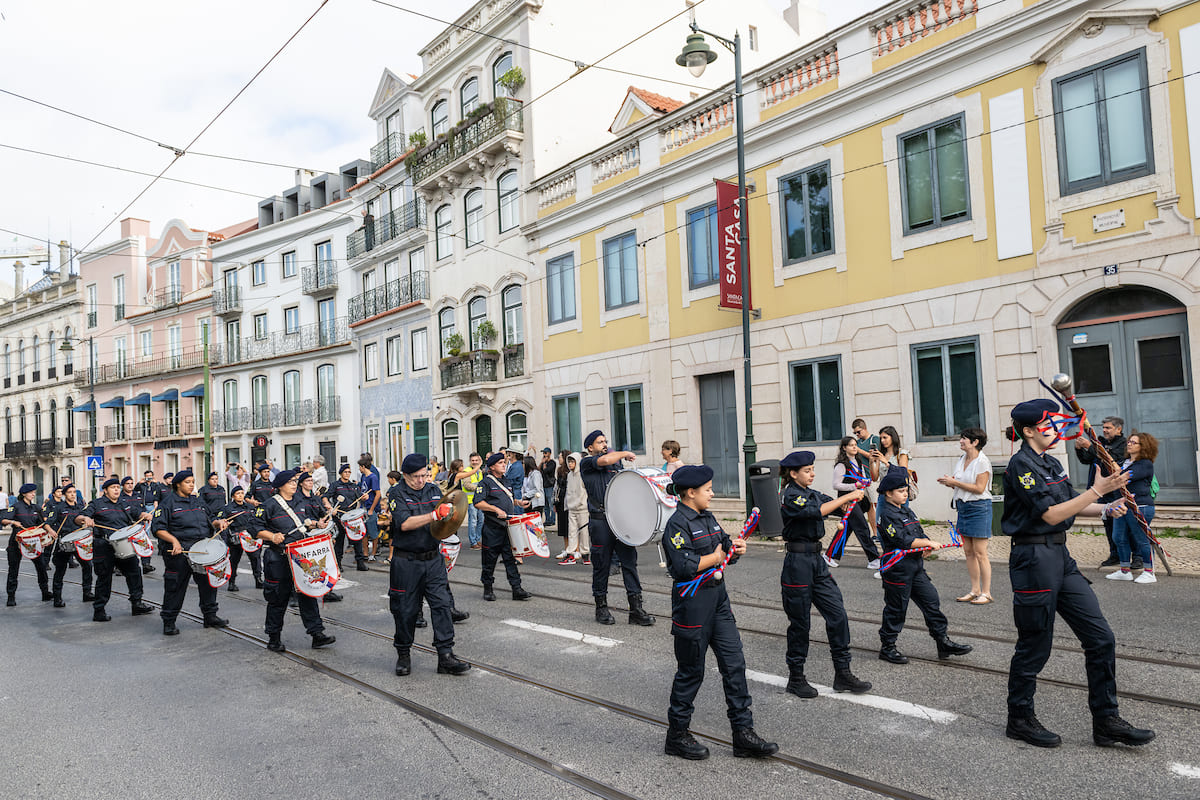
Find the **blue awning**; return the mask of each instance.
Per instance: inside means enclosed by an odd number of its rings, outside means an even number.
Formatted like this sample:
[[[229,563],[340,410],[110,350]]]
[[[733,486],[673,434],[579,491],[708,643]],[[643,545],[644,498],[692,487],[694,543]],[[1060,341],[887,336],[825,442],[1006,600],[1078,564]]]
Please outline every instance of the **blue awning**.
[[[156,402],[173,401],[178,401],[179,393],[177,389],[171,389],[163,393],[155,396],[151,399]]]
[[[94,407],[93,402],[90,401],[74,407],[72,410],[77,413],[86,413],[94,411]]]
[[[149,392],[144,392],[125,402],[125,405],[139,406],[144,405],[149,405],[151,401],[151,396]]]
[[[205,389],[204,384],[198,384],[198,385],[181,393],[181,396],[186,397],[205,397]]]
[[[124,398],[120,395],[100,404],[100,408],[110,409],[123,407],[125,404]]]

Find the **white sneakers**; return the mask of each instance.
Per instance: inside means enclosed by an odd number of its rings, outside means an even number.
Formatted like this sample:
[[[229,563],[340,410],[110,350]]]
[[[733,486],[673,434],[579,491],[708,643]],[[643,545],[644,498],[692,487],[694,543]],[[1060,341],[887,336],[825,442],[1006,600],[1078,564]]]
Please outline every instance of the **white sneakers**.
[[[1143,571],[1134,581],[1135,583],[1144,584],[1156,583],[1157,579],[1155,575],[1152,571]]]
[[[879,570],[881,565],[880,563],[880,559],[875,559],[868,562],[868,569],[875,570]]]
[[[822,557],[829,567],[833,568],[837,568],[839,565],[837,561],[831,558],[826,554],[822,554]]]
[[[1106,579],[1118,581],[1133,581],[1135,580],[1133,576],[1129,571],[1118,570],[1106,575]]]
[[[880,579],[881,581],[881,573],[879,570],[875,570],[873,574],[874,579]]]

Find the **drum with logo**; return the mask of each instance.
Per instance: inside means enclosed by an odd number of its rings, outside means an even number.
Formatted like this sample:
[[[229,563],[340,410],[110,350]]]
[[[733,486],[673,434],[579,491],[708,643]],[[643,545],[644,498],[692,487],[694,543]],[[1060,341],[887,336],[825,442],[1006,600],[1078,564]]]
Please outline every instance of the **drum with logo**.
[[[341,520],[346,532],[346,537],[352,541],[359,541],[363,539],[366,534],[366,522],[367,510],[361,508],[345,512],[341,516]]]
[[[461,548],[461,542],[457,534],[453,534],[446,539],[441,541],[439,548],[444,560],[448,574],[454,567]]]
[[[93,560],[93,534],[90,528],[81,528],[71,533],[64,535],[59,539],[60,550],[64,552],[74,551],[81,560],[88,561]]]
[[[193,571],[197,574],[207,576],[211,586],[218,588],[226,583],[232,575],[228,545],[219,538],[207,538],[191,545],[187,551],[187,557]]]
[[[114,551],[116,558],[120,559],[133,558],[137,556],[137,552],[133,543],[130,538],[136,536],[144,530],[143,524],[135,524],[110,532],[107,539]]]
[[[240,530],[236,532],[237,542],[245,553],[250,553],[257,552],[262,546],[262,541],[246,530]]]
[[[39,526],[20,530],[14,535],[22,556],[30,560],[34,560],[41,556],[44,549],[44,538],[46,534],[45,529]]]
[[[671,483],[670,475],[657,468],[625,469],[615,474],[609,483],[605,497],[605,516],[614,535],[625,544],[636,546],[659,542],[667,522],[676,509],[678,499],[666,493],[666,486]]]
[[[129,543],[133,546],[135,554],[141,558],[147,558],[154,555],[154,545],[149,532],[149,522],[144,522],[136,525],[137,530],[132,534],[128,538]]]
[[[550,558],[550,548],[546,539],[542,519],[540,513],[533,512],[519,515],[510,516],[507,521],[507,527],[511,546],[514,555],[521,558],[535,556]]]

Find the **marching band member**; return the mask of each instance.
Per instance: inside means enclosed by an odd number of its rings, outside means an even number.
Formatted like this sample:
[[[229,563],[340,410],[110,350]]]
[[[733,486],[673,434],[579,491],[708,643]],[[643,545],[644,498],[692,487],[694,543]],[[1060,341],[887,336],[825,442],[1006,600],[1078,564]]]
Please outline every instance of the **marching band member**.
[[[47,521],[57,532],[56,548],[51,559],[55,568],[51,583],[54,600],[54,607],[63,608],[66,604],[62,596],[64,577],[71,559],[76,554],[75,545],[61,546],[62,538],[78,530],[80,526],[74,521],[84,508],[74,484],[67,484],[62,502],[56,505]],[[84,602],[93,601],[95,597],[92,590],[93,578],[92,563],[81,558],[83,591],[82,598]]]
[[[19,572],[22,558],[16,536],[19,530],[42,526],[49,534],[54,535],[54,529],[47,526],[41,509],[35,503],[37,488],[36,484],[26,483],[19,488],[17,498],[13,506],[5,511],[0,521],[0,525],[8,525],[12,527],[7,548],[8,565],[7,586],[7,606],[15,606]],[[50,590],[46,561],[40,557],[33,560],[43,601],[49,601],[54,597]]]
[[[842,595],[821,552],[824,531],[823,517],[862,499],[864,491],[855,489],[836,499],[810,488],[815,479],[815,454],[810,451],[794,451],[780,460],[780,472],[785,485],[781,499],[781,513],[784,524],[783,536],[787,551],[780,579],[783,608],[789,620],[786,657],[789,675],[786,691],[805,699],[815,698],[819,692],[806,681],[805,670],[808,655],[812,605],[816,607],[824,620],[835,672],[834,689],[839,692],[865,693],[872,687],[870,683],[859,679],[851,673],[850,632]]]
[[[508,539],[507,518],[517,513],[517,507],[525,507],[529,504],[523,500],[516,500],[505,481],[505,454],[495,453],[486,460],[486,474],[476,491],[474,505],[484,513],[483,541],[481,581],[484,589],[483,598],[488,601],[495,601],[496,597],[493,590],[494,574],[497,558],[503,559],[507,576],[514,600],[527,601],[532,595],[523,588],[520,574]]]
[[[332,508],[327,499],[316,493],[314,477],[308,471],[302,471],[297,474],[298,491],[295,496],[300,505],[298,512],[302,518],[316,520],[320,523],[328,518]],[[343,596],[331,590],[321,598],[326,602],[339,602],[343,600]]]
[[[189,579],[196,583],[204,627],[224,628],[229,621],[218,616],[217,590],[210,583],[207,576],[194,571],[184,550],[209,537],[212,527],[212,516],[202,499],[194,494],[195,479],[191,469],[184,469],[172,476],[172,492],[164,497],[154,513],[151,532],[164,542],[164,597],[160,614],[163,622],[163,635],[174,636],[180,633],[175,623],[186,595]],[[227,523],[217,522],[217,529],[223,529]]]
[[[247,502],[256,507],[266,502],[275,492],[271,475],[271,466],[264,460],[256,465],[257,477],[251,482],[250,489],[247,495]]]
[[[77,524],[93,527],[93,567],[96,579],[93,606],[93,621],[106,622],[112,618],[104,611],[111,594],[113,568],[120,570],[125,579],[134,616],[152,613],[153,608],[142,601],[143,585],[141,562],[136,556],[118,559],[108,539],[110,533],[140,521],[150,520],[150,514],[143,512],[137,516],[133,515],[129,506],[120,500],[121,488],[117,479],[111,477],[102,485],[102,495],[90,502],[73,521]]]
[[[132,518],[138,517],[143,513],[153,513],[151,509],[135,490],[136,488],[132,477],[128,476],[123,478],[121,483],[122,491],[118,501],[126,506]],[[156,569],[151,562],[151,556],[141,558],[143,574],[153,573]],[[156,504],[161,501],[168,492],[159,492],[156,496]]]
[[[269,637],[268,649],[277,652],[285,652],[281,637],[288,601],[295,591],[293,578],[284,544],[301,540],[308,536],[308,529],[316,525],[315,519],[304,520],[299,516],[300,502],[295,496],[297,488],[296,471],[284,470],[277,474],[272,483],[273,494],[255,510],[251,525],[257,536],[269,545],[264,559],[265,593],[268,604],[266,615],[265,630]],[[317,599],[297,591],[300,615],[306,631],[312,638],[312,647],[319,648],[334,644],[336,637],[325,633]]]
[[[440,543],[432,534],[431,523],[454,514],[453,504],[443,503],[441,489],[430,480],[426,456],[411,452],[402,461],[402,481],[389,505],[392,516],[392,537],[393,555],[390,565],[389,606],[395,622],[394,645],[398,654],[395,672],[400,677],[411,673],[410,652],[423,597],[428,600],[434,633],[433,644],[438,653],[437,673],[461,675],[471,669],[469,664],[457,658],[453,652],[454,628],[451,615],[452,603],[445,564],[439,549]]]
[[[617,539],[609,527],[605,514],[604,501],[608,485],[623,460],[632,462],[636,456],[631,451],[609,452],[605,435],[596,429],[585,438],[584,444],[588,454],[580,462],[581,477],[588,496],[587,502],[589,515],[588,529],[591,542],[593,575],[592,588],[596,607],[595,616],[597,622],[607,625],[615,624],[607,603],[610,566],[614,549],[618,556],[629,603],[628,623],[645,626],[654,625],[655,619],[642,608],[642,589],[637,569],[637,549]]]
[[[231,493],[231,501],[217,513],[216,518],[227,523],[223,531],[225,541],[230,549],[230,562],[232,575],[228,583],[228,592],[240,592],[236,584],[238,566],[244,553],[240,532],[249,530],[251,519],[254,509],[245,500],[246,489],[236,484]],[[259,549],[246,553],[250,561],[256,589],[263,589],[261,557]]]
[[[1082,576],[1066,547],[1066,533],[1077,515],[1122,517],[1126,510],[1122,502],[1103,505],[1098,502],[1108,493],[1119,491],[1128,481],[1127,473],[1097,474],[1093,485],[1081,496],[1075,492],[1061,463],[1047,452],[1057,440],[1057,432],[1044,421],[1059,408],[1053,400],[1041,399],[1022,402],[1013,408],[1010,438],[1022,442],[1004,472],[1005,506],[1001,524],[1003,534],[1013,537],[1009,565],[1018,638],[1010,666],[1006,736],[1042,747],[1058,747],[1062,738],[1045,728],[1034,715],[1035,680],[1051,654],[1056,611],[1065,619],[1083,646],[1095,745],[1144,745],[1155,738],[1154,730],[1134,728],[1117,713],[1115,639],[1088,580]]]
[[[677,667],[670,696],[669,723],[664,752],[694,761],[709,757],[708,749],[696,741],[688,729],[694,708],[694,700],[704,678],[707,649],[713,649],[721,675],[733,737],[734,757],[767,757],[778,751],[778,744],[763,741],[754,730],[742,645],[724,582],[709,581],[685,598],[678,588],[710,568],[721,566],[729,549],[741,556],[747,550],[743,539],[732,541],[708,509],[711,502],[713,470],[705,465],[679,466],[673,473],[673,493],[680,498],[676,509],[664,528],[663,543],[669,571],[675,583],[672,593],[672,631]]]
[[[340,513],[355,509],[359,495],[359,483],[350,479],[352,471],[349,463],[343,463],[339,468],[338,479],[327,494],[335,511],[334,518],[336,522],[337,532],[334,548],[339,568],[340,569],[347,539],[345,527],[340,518]],[[358,571],[368,571],[366,555],[363,548],[363,540],[350,540],[353,550]]]
[[[205,485],[199,491],[199,496],[211,517],[215,518],[220,511],[224,509],[227,504],[227,498],[225,489],[220,483],[219,474],[214,471],[208,474]]]
[[[55,513],[64,500],[64,489],[61,485],[52,488],[51,493],[43,503],[41,508],[43,517],[54,529],[57,535],[55,541],[45,547],[40,558],[46,566],[48,573],[52,560],[52,555],[57,549],[57,540],[62,536],[57,523],[51,523],[51,518]],[[73,546],[69,552],[74,553]]]
[[[895,642],[903,629],[910,597],[922,612],[928,631],[936,643],[938,659],[946,659],[953,655],[964,655],[972,651],[973,646],[955,643],[948,636],[948,622],[941,610],[937,591],[924,568],[924,553],[912,553],[905,556],[882,576],[885,602],[879,634],[881,642],[880,659],[895,664],[906,664],[909,660],[896,647]],[[904,467],[892,466],[878,483],[878,530],[885,560],[891,551],[896,550],[927,547],[937,549],[941,547],[939,543],[924,537],[923,529],[913,511],[908,506],[908,471]]]

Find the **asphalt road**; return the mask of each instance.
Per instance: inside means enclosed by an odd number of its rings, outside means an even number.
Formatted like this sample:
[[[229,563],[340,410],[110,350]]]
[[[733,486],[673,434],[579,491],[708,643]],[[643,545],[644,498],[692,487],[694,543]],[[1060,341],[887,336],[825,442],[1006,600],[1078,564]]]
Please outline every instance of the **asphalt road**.
[[[898,646],[916,660],[902,667],[875,658],[882,590],[859,556],[848,556],[836,573],[850,616],[855,672],[875,685],[862,699],[838,694],[805,701],[782,692],[785,616],[777,609],[780,555],[772,545],[758,545],[726,574],[744,642],[758,732],[780,744],[789,761],[734,760],[728,747],[711,741],[712,759],[690,764],[661,754],[667,698],[674,667],[667,615],[669,582],[652,548],[641,550],[647,609],[663,616],[655,627],[600,626],[591,619],[590,570],[531,559],[522,569],[534,600],[483,602],[478,584],[478,552],[465,551],[451,578],[457,604],[473,616],[457,628],[456,652],[477,666],[463,678],[435,674],[435,655],[415,651],[412,676],[395,677],[385,565],[350,574],[344,602],[324,607],[337,645],[313,652],[296,615],[289,615],[283,638],[300,660],[268,653],[259,643],[181,620],[182,636],[164,639],[157,616],[132,618],[124,598],[113,598],[111,623],[95,624],[73,585],[66,610],[39,601],[32,570],[23,568],[17,608],[0,608],[0,757],[0,789],[6,797],[282,797],[286,796],[564,798],[590,796],[735,798],[780,796],[879,797],[855,784],[859,777],[932,798],[1124,798],[1135,792],[1161,799],[1200,797],[1200,638],[1196,620],[1199,579],[1173,578],[1148,586],[1097,580],[1095,587],[1125,657],[1118,665],[1118,687],[1164,701],[1122,700],[1122,715],[1159,733],[1145,749],[1100,749],[1091,743],[1085,691],[1075,686],[1044,684],[1038,688],[1038,716],[1065,739],[1062,749],[1044,751],[1005,739],[1005,678],[1013,632],[1006,570],[997,564],[994,605],[974,607],[952,601],[966,586],[962,562],[929,563],[955,637],[977,648],[954,664],[941,663],[914,607]],[[729,735],[719,675],[711,658],[692,729],[724,741]],[[221,613],[242,631],[261,639],[265,606],[247,576],[240,595],[221,593]],[[1065,649],[1054,654],[1043,676],[1069,683],[1083,683],[1082,657],[1061,622],[1056,636]],[[833,683],[827,646],[813,643],[808,671],[812,682]],[[160,572],[147,577],[147,600],[161,600]],[[613,579],[610,603],[625,606],[618,577]],[[819,616],[813,617],[813,640],[826,638]],[[416,641],[428,645],[433,632],[425,628]],[[194,589],[184,609],[197,612]]]

